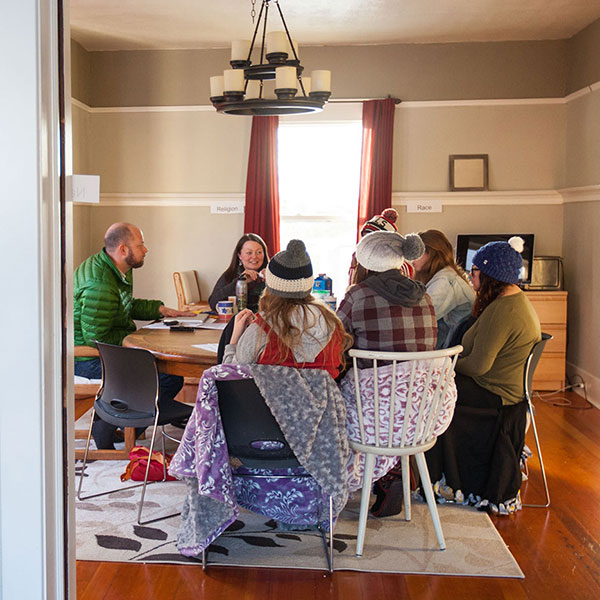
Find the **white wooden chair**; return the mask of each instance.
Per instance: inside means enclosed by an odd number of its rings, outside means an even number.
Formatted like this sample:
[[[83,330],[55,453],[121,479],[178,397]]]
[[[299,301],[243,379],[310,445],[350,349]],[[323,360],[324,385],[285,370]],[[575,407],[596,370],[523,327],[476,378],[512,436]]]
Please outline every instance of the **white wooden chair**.
[[[408,522],[411,518],[409,465],[409,456],[415,456],[421,480],[441,551],[446,548],[424,453],[434,445],[437,438],[450,424],[456,400],[456,390],[453,377],[455,364],[462,345],[447,349],[424,352],[379,352],[351,349],[349,353],[353,360],[354,384],[358,422],[357,432],[350,427],[350,445],[355,451],[364,453],[365,458],[356,554],[360,558],[363,550],[374,466],[376,456],[401,456],[404,498],[405,518]],[[357,359],[361,359],[361,366],[367,361],[372,361],[372,369],[358,369]],[[380,365],[381,361],[386,361],[385,367]],[[347,410],[353,411],[351,404]]]
[[[178,310],[182,311],[209,310],[209,306],[206,301],[202,301],[201,296],[198,274],[196,270],[187,270],[189,271],[174,272],[173,276],[178,304]]]

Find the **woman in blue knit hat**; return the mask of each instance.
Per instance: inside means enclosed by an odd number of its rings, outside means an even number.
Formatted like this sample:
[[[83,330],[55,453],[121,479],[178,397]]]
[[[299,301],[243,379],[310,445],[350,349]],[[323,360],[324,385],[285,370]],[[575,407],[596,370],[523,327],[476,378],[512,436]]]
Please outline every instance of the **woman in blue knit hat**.
[[[520,508],[519,492],[521,481],[519,462],[524,443],[527,407],[524,399],[523,376],[525,362],[534,344],[542,338],[539,320],[530,302],[517,284],[522,266],[523,239],[514,236],[507,242],[491,242],[482,247],[474,256],[471,277],[476,296],[472,311],[476,321],[463,337],[462,344],[464,349],[456,364],[457,405],[451,425],[427,454],[428,465],[435,490],[440,499],[460,502],[502,514],[511,513]]]

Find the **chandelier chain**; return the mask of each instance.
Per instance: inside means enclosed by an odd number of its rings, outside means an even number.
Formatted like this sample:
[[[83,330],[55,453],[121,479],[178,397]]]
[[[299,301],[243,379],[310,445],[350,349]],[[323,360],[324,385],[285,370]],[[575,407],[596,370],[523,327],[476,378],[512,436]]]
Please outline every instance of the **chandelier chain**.
[[[256,23],[255,22],[256,12],[255,8],[256,0],[251,0],[251,6],[252,4],[251,12],[252,24]]]

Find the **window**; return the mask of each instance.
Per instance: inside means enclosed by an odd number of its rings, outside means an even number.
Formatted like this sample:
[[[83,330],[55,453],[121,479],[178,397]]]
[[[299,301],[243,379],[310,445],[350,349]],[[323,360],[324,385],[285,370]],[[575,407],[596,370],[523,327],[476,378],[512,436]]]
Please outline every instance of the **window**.
[[[280,122],[278,143],[281,249],[285,248],[291,238],[302,239],[305,243],[313,265],[314,274],[325,273],[332,278],[334,293],[339,302],[343,297],[348,281],[348,270],[356,242],[356,228],[361,156],[362,128],[361,120],[330,123],[290,123]]]

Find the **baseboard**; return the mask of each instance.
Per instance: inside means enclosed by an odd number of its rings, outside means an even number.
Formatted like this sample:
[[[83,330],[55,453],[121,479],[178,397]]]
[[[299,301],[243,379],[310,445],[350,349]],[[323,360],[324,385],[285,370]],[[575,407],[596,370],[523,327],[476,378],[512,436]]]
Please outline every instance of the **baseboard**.
[[[593,375],[587,371],[570,362],[567,362],[566,367],[568,379],[572,379],[572,376],[579,376],[585,383],[585,395],[583,390],[577,387],[574,391],[582,396],[587,395],[587,400],[597,408],[600,408],[600,378]]]

